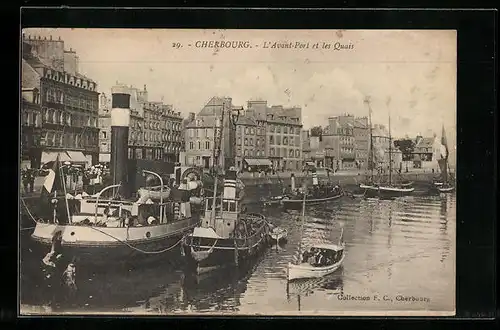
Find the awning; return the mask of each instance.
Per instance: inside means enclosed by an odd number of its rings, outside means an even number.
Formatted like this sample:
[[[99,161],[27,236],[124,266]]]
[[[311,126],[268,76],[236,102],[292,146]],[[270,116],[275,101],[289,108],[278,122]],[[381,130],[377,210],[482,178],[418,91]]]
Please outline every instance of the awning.
[[[53,151],[44,151],[43,153],[42,151],[41,163],[44,164],[55,161],[58,155],[59,155],[59,161],[63,162],[72,160],[68,154],[64,151],[59,152]]]
[[[268,159],[245,159],[245,161],[248,165],[253,166],[271,166],[272,164],[270,160]]]
[[[67,151],[67,153],[70,157],[72,162],[86,163],[87,161],[87,159],[83,153],[79,151]]]
[[[110,154],[99,154],[99,162],[102,163],[109,163],[110,161]]]

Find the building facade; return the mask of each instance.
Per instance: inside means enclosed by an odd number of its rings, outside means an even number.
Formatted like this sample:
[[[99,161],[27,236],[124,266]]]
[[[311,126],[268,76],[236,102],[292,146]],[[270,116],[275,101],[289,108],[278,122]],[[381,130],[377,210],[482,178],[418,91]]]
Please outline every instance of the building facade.
[[[23,35],[22,52],[22,90],[38,90],[39,102],[41,110],[41,122],[38,127],[40,134],[37,139],[27,139],[39,143],[33,150],[38,150],[38,155],[33,157],[37,166],[53,160],[59,155],[60,160],[88,165],[97,163],[99,154],[98,117],[98,95],[96,82],[80,73],[78,67],[78,58],[74,50],[65,50],[63,41],[59,39],[32,37]]]
[[[369,152],[370,144],[370,132],[369,125],[367,117],[361,117],[359,118],[355,118],[354,123],[353,133],[355,142],[355,158],[359,169],[368,169]]]
[[[173,110],[172,105],[164,104],[161,102],[152,102],[148,100],[148,93],[146,84],[142,90],[131,86],[129,87],[122,84],[117,84],[117,86],[126,87],[131,95],[129,137],[129,159],[164,160],[170,162],[177,162],[182,146],[182,117],[180,113]],[[100,133],[100,161],[105,163],[109,162],[110,156],[110,124],[110,98],[103,93],[100,99],[99,121]]]
[[[220,165],[225,165],[231,163],[235,158],[235,146],[236,134],[234,130],[229,128],[233,125],[227,115],[233,110],[232,99],[227,97],[212,97],[205,105],[202,109],[191,122],[187,123],[184,134],[185,142],[185,150],[184,159],[179,160],[184,164],[188,166],[200,166],[207,169],[214,166],[214,147],[222,153],[219,158]],[[224,126],[224,135],[221,139],[221,145],[214,146],[214,143],[219,140],[216,136],[221,133],[221,120],[223,111],[225,116],[222,122]]]
[[[41,167],[41,154],[42,154],[40,141],[42,134],[42,114],[40,100],[40,94],[38,88],[32,88],[28,89],[22,89],[21,112],[21,129],[22,133],[21,140],[21,155],[22,167],[37,168]]]

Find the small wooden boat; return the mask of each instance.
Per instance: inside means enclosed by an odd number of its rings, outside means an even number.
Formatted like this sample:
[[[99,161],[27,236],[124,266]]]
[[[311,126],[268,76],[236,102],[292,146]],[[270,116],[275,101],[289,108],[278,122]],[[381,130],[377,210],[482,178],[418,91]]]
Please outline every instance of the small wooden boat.
[[[344,249],[346,245],[342,242],[340,245],[330,244],[314,244],[311,249],[314,251],[321,251],[318,253],[324,253],[330,261],[329,263],[318,265],[320,264],[312,264],[306,261],[297,264],[289,263],[288,266],[288,270],[287,274],[288,280],[292,280],[302,278],[313,278],[322,277],[333,273],[341,266],[345,257]]]
[[[307,199],[306,201],[306,205],[314,205],[323,203],[341,198],[343,195],[342,191],[338,191],[338,192],[332,195],[325,197],[321,198],[317,198]],[[287,196],[285,196],[282,200],[283,207],[287,209],[299,209],[302,205],[302,200],[297,198],[291,198]]]
[[[410,187],[412,186],[414,182],[413,181],[409,181],[407,182],[403,182],[399,185],[401,185],[401,187],[406,187],[404,188]]]
[[[367,197],[378,197],[387,198],[398,197],[408,195],[412,193],[415,189],[413,187],[391,186],[393,185],[381,186],[383,185],[377,186],[375,185],[370,187],[366,186],[365,191]],[[361,184],[360,187],[361,189]]]
[[[442,193],[448,193],[454,191],[455,187],[446,185],[443,185],[436,187],[439,192]]]
[[[443,186],[444,183],[440,181],[434,181],[433,183],[436,187],[440,187]]]
[[[278,205],[282,204],[283,196],[279,195],[281,196],[272,196],[268,198],[265,198],[261,199],[264,205],[269,206]]]
[[[170,195],[171,190],[167,187],[163,187],[163,191],[160,191],[160,187],[151,187],[149,188],[139,188],[138,190],[138,194],[141,199],[145,199],[145,200],[149,199],[153,200],[168,199]]]
[[[278,243],[281,241],[285,241],[287,238],[287,230],[283,228],[279,227],[274,227],[269,233],[270,238]]]

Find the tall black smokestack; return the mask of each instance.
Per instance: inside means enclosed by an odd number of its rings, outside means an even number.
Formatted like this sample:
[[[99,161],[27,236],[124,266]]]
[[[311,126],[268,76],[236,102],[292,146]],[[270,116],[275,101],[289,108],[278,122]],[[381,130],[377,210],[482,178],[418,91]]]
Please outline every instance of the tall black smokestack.
[[[130,190],[128,176],[128,141],[130,118],[130,94],[129,89],[125,86],[114,86],[112,90],[111,128],[111,148],[110,167],[113,184],[121,184],[120,195],[125,198],[130,197]]]

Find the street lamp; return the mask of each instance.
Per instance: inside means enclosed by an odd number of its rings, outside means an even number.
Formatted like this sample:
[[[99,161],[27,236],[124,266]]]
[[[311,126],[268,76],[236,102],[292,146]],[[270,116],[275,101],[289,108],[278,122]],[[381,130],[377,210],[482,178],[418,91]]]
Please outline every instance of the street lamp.
[[[160,224],[163,223],[163,188],[164,186],[162,177],[158,174],[154,172],[146,170],[143,170],[143,175],[148,174],[150,174],[156,176],[160,181]]]

